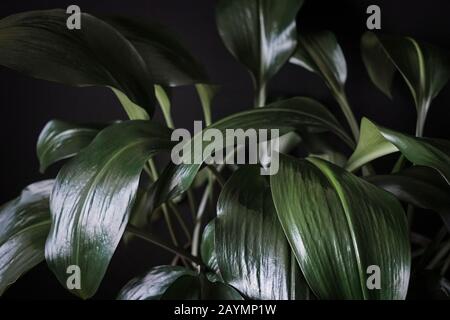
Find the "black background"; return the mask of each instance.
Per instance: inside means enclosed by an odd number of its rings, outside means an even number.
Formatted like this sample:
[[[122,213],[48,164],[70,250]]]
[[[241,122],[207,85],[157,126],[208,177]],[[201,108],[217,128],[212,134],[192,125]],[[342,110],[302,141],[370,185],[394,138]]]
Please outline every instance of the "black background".
[[[359,49],[359,40],[366,27],[366,7],[371,4],[378,4],[382,11],[382,32],[401,35],[409,35],[450,50],[450,2],[446,0],[415,1],[401,0],[368,1],[364,0],[307,0],[298,17],[298,31],[328,29],[335,32],[346,56],[349,71],[347,90],[350,102],[358,119],[364,115],[386,126],[413,134],[415,125],[415,110],[411,96],[402,81],[397,81],[394,92],[394,99],[390,100],[374,87],[369,80],[361,61]],[[43,175],[39,174],[35,146],[38,134],[48,120],[57,118],[74,122],[96,122],[127,118],[111,92],[102,88],[73,88],[26,77],[0,66],[0,135],[2,143],[2,152],[0,170],[0,204],[17,196],[23,187],[35,181],[56,176],[58,165]],[[65,8],[73,3],[79,5],[83,11],[94,13],[107,13],[140,16],[162,23],[176,32],[196,58],[205,66],[212,80],[223,87],[214,104],[214,120],[252,106],[252,88],[250,79],[245,69],[235,61],[225,48],[216,30],[214,13],[215,0],[163,0],[129,1],[108,0],[62,1],[14,1],[2,0],[0,4],[0,17],[19,12],[38,9]],[[139,241],[127,247],[121,244],[115,255],[103,282],[95,298],[112,299],[129,279],[156,264],[169,263],[172,258],[164,252]],[[336,104],[319,77],[293,65],[286,65],[271,81],[268,92],[272,95],[302,95],[314,97],[330,108],[339,119],[343,119]],[[5,293],[4,298],[73,298],[56,280],[43,262],[23,277]],[[190,87],[174,89],[174,119],[177,126],[192,130],[193,120],[201,120],[201,110],[195,91]],[[430,110],[424,136],[450,138],[449,115],[450,88],[446,88],[435,100]],[[378,169],[391,168],[393,157],[378,162]]]

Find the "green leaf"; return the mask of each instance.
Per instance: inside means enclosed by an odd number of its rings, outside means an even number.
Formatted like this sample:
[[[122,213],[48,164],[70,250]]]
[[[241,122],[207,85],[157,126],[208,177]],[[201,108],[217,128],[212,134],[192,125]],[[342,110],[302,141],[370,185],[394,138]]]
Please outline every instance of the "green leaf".
[[[82,151],[62,168],[57,177],[51,200],[52,226],[46,245],[46,258],[50,267],[62,284],[66,284],[67,275],[66,271],[69,266],[74,265],[79,266],[81,273],[81,289],[75,289],[71,291],[83,298],[88,298],[96,292],[127,223],[130,211],[133,206],[141,172],[147,160],[161,150],[171,149],[170,130],[153,122],[141,120],[135,120],[115,124],[101,131],[89,146]]]
[[[345,85],[347,78],[347,66],[344,54],[334,34],[328,30],[319,32],[303,34],[299,36],[299,44],[293,56],[291,57],[290,62],[300,66],[310,71],[318,74],[324,81],[339,104],[343,113],[346,117],[353,134],[356,139],[359,134],[358,125],[349,104],[345,91]]]
[[[133,279],[124,286],[120,292],[117,299],[120,300],[159,300],[166,290],[179,278],[186,275],[194,276],[196,273],[183,267],[175,266],[158,266],[153,268],[143,276],[139,277]]]
[[[217,260],[217,255],[215,247],[215,220],[213,220],[207,224],[204,230],[202,235],[201,246],[200,251],[201,249],[201,255],[202,259],[205,263],[208,268],[217,273],[221,273],[220,272]]]
[[[231,287],[226,284],[219,282],[210,282],[204,275],[200,274],[199,276],[193,276],[187,275],[179,277],[166,291],[161,298],[161,300],[244,300],[239,293]]]
[[[216,12],[216,19],[219,32],[225,45],[238,61],[244,65],[250,72],[257,88],[264,87],[268,81],[286,62],[294,51],[297,45],[296,23],[295,18],[303,3],[303,0],[244,0],[220,0]]]
[[[319,159],[298,160],[281,154],[279,172],[271,177],[271,189],[278,217],[310,288],[319,299],[405,299],[410,273],[410,252],[407,222],[401,205],[392,195],[353,175],[336,166]],[[369,290],[366,285],[371,274],[367,274],[368,267],[373,265],[379,266],[380,289]]]
[[[299,44],[294,54],[290,59],[291,63],[298,65],[310,71],[318,74],[325,82],[334,93],[344,92],[345,85],[347,77],[347,67],[345,58],[342,50],[334,34],[329,31],[322,31],[320,32],[305,34],[301,34],[299,37]]]
[[[127,40],[115,29],[103,21],[86,13],[80,13],[81,29],[69,30],[66,25],[68,14],[59,8],[54,10],[31,11],[12,15],[0,20],[0,64],[7,67],[33,77],[75,86],[104,86],[114,88],[124,94],[128,99],[151,115],[154,109],[155,99],[153,89],[153,79],[147,71],[146,63],[132,44]]]
[[[0,207],[0,295],[22,275],[39,263],[44,260],[44,249],[45,243],[50,227],[51,222],[50,218],[49,199],[53,184],[53,180],[47,180],[32,184],[22,191],[21,196]]]
[[[427,166],[436,169],[445,179],[450,185],[450,142],[445,140],[420,138],[414,137],[385,128],[375,124],[366,118],[363,118],[361,124],[361,135],[357,146],[354,152],[349,159],[346,167],[349,171],[353,171],[365,164],[384,155],[399,151],[410,161],[416,165]]]
[[[142,57],[146,64],[149,71],[157,84],[170,87],[186,85],[197,83],[209,83],[208,76],[203,68],[173,34],[165,27],[156,23],[151,23],[145,19],[135,17],[131,18],[122,16],[115,16],[113,17],[100,17],[119,31],[126,39],[130,41]]]
[[[416,135],[421,136],[431,101],[435,98],[446,84],[450,76],[450,61],[447,54],[432,46],[424,43],[419,43],[415,39],[408,37],[378,35],[368,32],[363,35],[361,43],[362,53],[363,60],[365,64],[370,77],[374,83],[382,92],[391,98],[391,94],[393,80],[397,70],[400,73],[411,91],[416,107],[418,117]]]
[[[205,122],[207,126],[211,125],[212,121],[211,109],[211,105],[214,98],[219,90],[219,86],[204,84],[197,84],[196,87],[197,92],[199,96],[203,111]]]
[[[285,132],[297,130],[330,130],[350,146],[353,146],[352,140],[334,117],[324,106],[312,99],[308,98],[299,97],[273,103],[264,108],[254,109],[234,114],[217,122],[205,129],[211,128],[215,128],[225,133],[226,129],[240,129],[244,130],[251,129],[280,129],[280,135]],[[157,207],[161,204],[169,199],[173,199],[184,192],[189,188],[201,166],[201,162],[196,164],[182,164],[178,165],[170,164],[166,167],[153,187],[152,195],[153,199],[153,208]],[[191,162],[191,147],[198,143],[202,146],[199,156],[203,163],[203,151],[207,145],[202,142],[202,131],[185,144],[183,158],[187,163]]]
[[[58,161],[75,156],[78,152],[87,146],[93,140],[100,130],[101,126],[82,126],[57,120],[53,120],[48,122],[41,132],[38,139],[37,146],[37,154],[40,164],[40,170],[42,173],[51,165]]]
[[[218,264],[224,281],[236,288],[249,299],[272,300],[285,300],[308,299],[309,289],[304,279],[279,222],[272,199],[269,184],[266,177],[260,175],[259,166],[244,166],[234,173],[225,185],[219,197],[217,208],[216,229],[215,240]]]
[[[401,200],[421,208],[432,210],[440,214],[450,232],[450,187],[439,173],[435,170],[427,167],[414,166],[397,173],[388,175],[380,175],[367,177],[366,180],[391,193]]]

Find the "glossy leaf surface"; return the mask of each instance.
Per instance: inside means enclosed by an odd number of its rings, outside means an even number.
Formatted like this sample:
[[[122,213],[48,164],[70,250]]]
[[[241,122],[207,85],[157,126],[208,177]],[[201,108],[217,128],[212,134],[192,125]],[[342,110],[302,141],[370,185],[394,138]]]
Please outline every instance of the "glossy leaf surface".
[[[144,276],[133,279],[124,286],[118,296],[117,300],[159,300],[164,293],[173,283],[175,281],[182,276],[187,275],[195,276],[194,272],[185,268],[177,266],[158,266],[153,268],[147,273]]]
[[[145,110],[151,115],[154,108],[155,99],[152,85],[154,81],[146,68],[146,64],[134,46],[121,34],[111,26],[103,21],[87,13],[80,13],[81,29],[70,30],[66,24],[69,16],[63,9],[32,11],[12,15],[0,20],[0,64],[7,67],[33,77],[75,86],[103,86],[115,88],[124,94],[131,101]]]
[[[81,288],[72,290],[72,292],[84,298],[88,298],[96,292],[127,223],[135,198],[141,172],[146,161],[153,155],[162,150],[170,149],[172,145],[170,141],[170,130],[153,122],[135,120],[112,125],[99,133],[92,143],[62,168],[57,177],[51,199],[52,227],[46,245],[46,258],[50,267],[61,283],[65,286],[67,277],[66,269],[72,265],[79,266],[81,273]]]
[[[361,46],[363,59],[370,77],[374,83],[382,92],[391,97],[392,84],[396,72],[399,72],[411,91],[416,106],[418,118],[416,135],[421,136],[431,101],[435,98],[446,84],[450,76],[450,59],[447,54],[437,48],[427,44],[421,43],[410,37],[404,37],[380,35],[376,35],[370,32],[366,32],[362,37]]]
[[[50,218],[49,199],[53,184],[53,180],[47,180],[32,184],[22,191],[21,196],[0,207],[0,295],[2,295],[6,288],[13,283],[22,275],[39,263],[44,260],[44,252],[45,240],[48,234],[51,222]]]
[[[357,147],[347,163],[347,169],[352,171],[369,162],[382,156],[395,152],[400,151],[408,160],[417,165],[426,166],[436,169],[450,185],[450,142],[445,140],[420,138],[414,137],[377,125],[363,117],[361,124],[361,135]]]
[[[49,166],[58,161],[75,156],[78,152],[87,146],[93,140],[100,130],[101,127],[89,126],[82,126],[57,120],[53,120],[48,122],[41,132],[38,139],[37,146],[37,154],[40,164],[40,171],[44,172]]]
[[[450,187],[439,173],[435,170],[431,168],[418,166],[414,166],[397,173],[388,175],[380,175],[367,177],[366,180],[391,193],[401,200],[421,208],[430,209],[440,214],[449,231],[450,229]]]
[[[225,185],[220,195],[217,206],[216,231],[215,239],[217,258],[222,277],[229,284],[236,288],[249,299],[266,300],[285,300],[308,299],[309,295],[309,289],[304,279],[279,222],[272,199],[270,188],[267,178],[260,175],[259,166],[245,166],[236,171]]]
[[[297,38],[295,18],[304,1],[302,0],[223,0],[218,3],[216,14],[216,19],[219,32],[226,47],[235,57],[241,63],[250,71],[257,87],[264,86],[271,77],[280,69],[293,53],[297,44]]]
[[[400,204],[392,195],[349,173],[338,167],[320,159],[299,160],[280,154],[280,169],[278,174],[271,176],[271,186],[273,198],[280,222],[299,263],[305,277],[311,289],[319,299],[402,299],[406,297],[410,272],[410,252],[407,223],[404,212]],[[366,282],[370,280],[367,271],[372,264],[379,267],[380,290],[369,290]]]
[[[214,128],[219,130],[223,133],[228,129],[240,129],[244,130],[251,129],[279,129],[281,134],[285,132],[293,131],[312,130],[330,130],[350,146],[353,146],[352,140],[331,113],[324,107],[314,100],[307,98],[294,98],[277,102],[263,108],[254,109],[234,114],[219,121],[208,127],[209,129]],[[167,166],[154,186],[153,193],[153,199],[155,208],[168,199],[171,199],[181,194],[187,190],[193,181],[204,159],[203,155],[205,148],[210,145],[202,142],[202,133],[199,133],[186,143],[183,149],[187,151],[183,155],[181,160],[187,163],[193,162],[191,158],[196,157],[202,161],[196,164],[185,164],[175,165],[171,164]],[[192,151],[192,146],[201,145],[201,149]]]

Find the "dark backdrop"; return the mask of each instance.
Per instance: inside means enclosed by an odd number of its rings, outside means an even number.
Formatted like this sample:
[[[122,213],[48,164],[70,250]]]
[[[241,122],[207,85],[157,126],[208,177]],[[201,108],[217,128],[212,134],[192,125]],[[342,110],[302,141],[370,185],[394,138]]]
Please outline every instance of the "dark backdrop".
[[[357,117],[364,115],[384,125],[413,133],[415,124],[415,110],[409,93],[401,81],[397,82],[393,101],[388,99],[372,85],[362,64],[359,51],[359,41],[361,34],[365,31],[366,9],[369,4],[378,4],[382,8],[382,32],[412,36],[450,50],[450,2],[446,0],[412,1],[408,0],[385,1],[347,0],[307,0],[298,17],[298,29],[329,29],[335,32],[344,50],[349,68],[347,91]],[[0,171],[0,204],[17,196],[23,187],[34,181],[55,176],[58,168],[54,168],[44,175],[38,174],[38,163],[35,153],[35,145],[39,132],[48,120],[56,118],[77,122],[92,122],[125,119],[125,115],[112,93],[108,89],[96,88],[74,88],[29,78],[0,66],[0,135],[2,143],[2,151]],[[47,0],[20,1],[2,0],[0,4],[0,17],[23,11],[39,9],[64,8],[71,4],[78,4],[83,11],[142,16],[165,24],[178,34],[185,44],[205,67],[213,81],[223,86],[215,102],[213,111],[215,119],[252,106],[252,91],[250,79],[244,68],[235,61],[222,44],[215,26],[214,12],[215,0],[158,0],[136,1],[104,0]],[[127,248],[121,244],[115,255],[101,287],[95,298],[114,298],[121,286],[132,277],[143,272],[150,266],[170,262],[170,256],[156,248],[136,241]],[[286,65],[270,83],[269,90],[273,95],[305,95],[314,97],[330,107],[338,118],[343,119],[337,107],[320,78],[294,65]],[[71,298],[43,263],[23,277],[4,294],[9,298]],[[192,129],[193,120],[201,118],[201,110],[193,88],[179,88],[174,91],[174,118],[177,126]],[[450,138],[448,103],[450,99],[450,88],[445,88],[432,105],[424,135],[445,138]],[[381,167],[391,165],[393,159],[387,159],[377,164]]]

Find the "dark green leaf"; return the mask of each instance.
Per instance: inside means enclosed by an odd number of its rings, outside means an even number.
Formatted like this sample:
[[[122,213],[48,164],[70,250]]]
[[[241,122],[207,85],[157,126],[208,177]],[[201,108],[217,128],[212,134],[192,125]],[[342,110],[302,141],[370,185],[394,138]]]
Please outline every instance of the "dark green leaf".
[[[44,249],[45,243],[50,227],[51,222],[50,218],[49,199],[53,184],[53,180],[48,180],[35,183],[25,188],[20,196],[4,205],[0,209],[0,295],[2,295],[6,288],[13,283],[22,275],[39,263],[44,260]]]
[[[100,127],[88,126],[81,126],[57,120],[53,120],[48,122],[41,132],[38,139],[37,146],[37,154],[40,164],[40,171],[43,172],[51,165],[55,162],[75,156],[78,152],[87,146],[93,140],[100,130]]]
[[[217,206],[216,231],[215,239],[218,264],[223,278],[228,283],[236,288],[249,299],[274,300],[284,300],[309,299],[309,288],[305,281],[278,220],[267,179],[260,175],[259,166],[246,166],[240,168],[227,182],[220,195]]]
[[[159,151],[171,149],[170,130],[153,122],[135,120],[112,125],[99,133],[92,143],[62,168],[56,180],[51,200],[52,226],[46,246],[46,258],[50,267],[62,284],[66,284],[68,266],[75,265],[81,269],[81,288],[71,291],[84,298],[90,297],[96,292],[127,223],[135,198],[141,172],[146,161]]]
[[[133,279],[124,286],[118,296],[117,300],[159,300],[164,293],[173,283],[175,281],[182,276],[187,275],[195,276],[194,272],[185,268],[177,266],[158,266],[153,268],[146,274],[144,276]]]
[[[226,129],[240,129],[244,130],[251,129],[280,129],[280,135],[285,132],[297,130],[330,130],[350,146],[353,146],[352,140],[331,113],[323,106],[314,100],[307,98],[293,98],[287,100],[276,102],[264,108],[254,109],[234,114],[219,121],[208,127],[218,129],[224,133]],[[159,179],[154,185],[153,194],[153,206],[156,207],[165,201],[173,198],[181,194],[187,190],[193,181],[202,163],[198,164],[190,164],[170,165],[164,170]],[[203,133],[199,133],[190,140],[184,147],[185,152],[182,160],[191,163],[191,147],[199,142],[202,146],[200,157],[202,162],[206,159],[203,158],[203,151],[207,145],[201,142]]]
[[[149,71],[153,77],[156,84],[167,86],[178,86],[199,83],[208,83],[208,78],[203,68],[181,44],[177,38],[168,30],[164,26],[154,23],[150,23],[146,20],[137,18],[119,17],[102,17],[105,21],[109,23],[121,33],[126,39],[130,41],[145,61]]]
[[[450,76],[450,60],[447,54],[430,45],[418,42],[414,39],[409,37],[387,36],[376,35],[370,32],[366,32],[362,38],[361,45],[363,59],[370,77],[376,86],[389,97],[391,97],[392,84],[396,70],[400,73],[407,84],[411,92],[415,102],[418,117],[417,122],[417,130],[416,135],[421,136],[430,104],[446,84]]]
[[[230,52],[235,56],[237,60],[249,69],[257,86],[262,88],[272,76],[282,67],[292,54],[297,44],[296,24],[295,20],[297,13],[303,4],[303,0],[223,0],[218,3],[216,14],[217,26],[223,41]]]
[[[396,131],[385,128],[375,124],[366,118],[363,118],[361,124],[361,135],[356,149],[348,161],[346,168],[350,171],[354,171],[363,165],[382,156],[395,152],[400,151],[408,160],[417,165],[426,166],[436,169],[446,180],[450,185],[450,142],[445,140],[429,139],[413,137]]]
[[[298,160],[280,154],[280,166],[278,174],[271,176],[272,194],[279,219],[309,286],[319,299],[405,299],[410,273],[410,252],[407,223],[404,212],[400,204],[392,195],[353,175],[336,166],[319,159]],[[372,264],[380,267],[380,289],[369,290],[366,284],[369,277],[367,270]]]
[[[293,56],[289,61],[321,76],[325,82],[333,92],[344,92],[344,89],[347,77],[347,67],[345,58],[341,48],[339,45],[335,36],[332,32],[325,31],[307,34],[303,34],[299,36],[299,43]]]
[[[217,273],[221,273],[220,272],[217,261],[217,256],[215,246],[215,219],[208,223],[203,232],[201,244],[201,255],[202,259],[205,263],[208,268]]]
[[[391,193],[401,200],[421,208],[429,209],[439,213],[450,232],[450,187],[443,178],[436,170],[426,167],[415,166],[397,173],[388,175],[380,175],[367,177],[366,180]]]
[[[61,9],[33,11],[8,16],[0,21],[0,64],[33,77],[75,86],[104,86],[114,88],[122,93],[140,109],[144,109],[151,115],[153,111],[155,102],[153,87],[154,82],[147,70],[146,64],[134,46],[128,41],[115,29],[108,24],[97,18],[86,13],[81,13],[81,29],[69,30],[66,25],[68,15]]]
[[[345,85],[347,77],[347,67],[345,58],[342,50],[334,34],[328,31],[322,31],[320,32],[302,34],[299,38],[299,44],[295,53],[290,60],[291,63],[298,65],[318,74],[324,81],[339,104],[343,113],[346,117],[355,139],[359,136],[359,128],[348,101],[345,91]]]
[[[163,300],[244,300],[239,293],[231,287],[221,282],[211,282],[203,275],[195,276],[185,275],[177,279],[166,291],[161,298]]]

